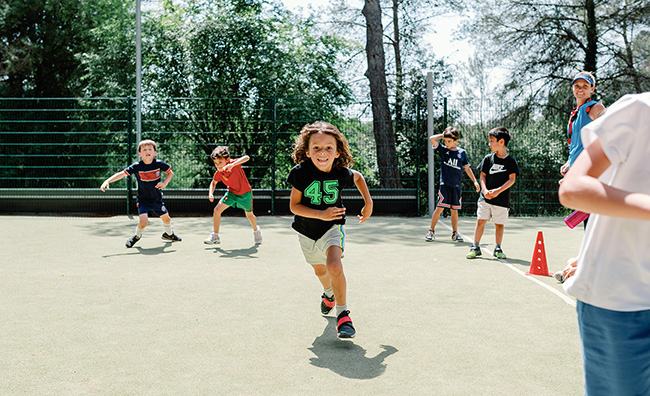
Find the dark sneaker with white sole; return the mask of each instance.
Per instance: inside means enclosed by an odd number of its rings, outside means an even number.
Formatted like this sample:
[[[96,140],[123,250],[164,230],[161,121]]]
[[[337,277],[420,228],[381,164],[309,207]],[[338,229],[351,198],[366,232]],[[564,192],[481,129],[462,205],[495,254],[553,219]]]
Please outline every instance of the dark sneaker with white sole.
[[[163,240],[173,242],[182,241],[182,239],[173,233],[173,231],[171,235],[165,232],[166,233],[163,233],[161,237]]]
[[[126,247],[129,248],[133,247],[133,246],[142,238],[136,235],[134,235],[126,241]]]
[[[339,338],[354,338],[356,333],[349,315],[350,312],[347,309],[338,315],[337,320],[337,334]]]

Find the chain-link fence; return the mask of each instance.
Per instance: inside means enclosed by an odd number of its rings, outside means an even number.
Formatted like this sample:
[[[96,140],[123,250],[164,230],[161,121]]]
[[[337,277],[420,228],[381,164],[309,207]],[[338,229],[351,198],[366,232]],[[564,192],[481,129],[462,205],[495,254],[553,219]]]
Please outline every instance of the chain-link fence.
[[[395,157],[389,160],[397,170],[399,188],[385,188],[377,163],[378,149],[374,134],[370,100],[362,100],[336,108],[323,108],[315,98],[272,98],[255,100],[232,98],[144,98],[142,111],[142,139],[152,139],[158,143],[158,158],[173,165],[174,179],[166,190],[165,201],[175,200],[174,212],[210,213],[207,189],[215,168],[208,156],[216,145],[228,145],[233,158],[248,154],[251,159],[244,167],[254,191],[256,213],[287,214],[289,186],[285,178],[293,165],[291,157],[292,145],[296,135],[305,124],[318,120],[326,120],[337,126],[348,139],[355,159],[354,168],[364,174],[375,199],[375,212],[389,214],[425,215],[427,204],[427,117],[423,100],[412,100],[392,125],[395,144]],[[98,191],[102,181],[138,159],[133,98],[46,98],[18,99],[0,98],[0,196],[3,212],[57,212],[132,213],[134,209],[135,180],[115,182],[109,195]],[[455,125],[462,133],[459,146],[467,150],[472,166],[476,167],[484,155],[488,154],[487,131],[495,126],[504,125],[512,132],[513,138],[507,149],[519,162],[521,173],[513,189],[513,214],[529,215],[565,213],[557,201],[557,183],[560,165],[566,160],[567,149],[563,131],[566,114],[549,112],[537,104],[482,100],[439,99],[434,101],[434,133],[439,133],[447,125]],[[465,185],[462,214],[474,214],[477,195],[470,185]],[[349,190],[349,207],[360,206],[362,202],[356,190]]]

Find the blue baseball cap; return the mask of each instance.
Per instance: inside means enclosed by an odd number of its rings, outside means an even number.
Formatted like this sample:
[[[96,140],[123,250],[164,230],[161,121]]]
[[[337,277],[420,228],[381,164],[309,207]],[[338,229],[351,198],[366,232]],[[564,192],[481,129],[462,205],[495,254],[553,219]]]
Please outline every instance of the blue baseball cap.
[[[582,79],[586,81],[592,86],[594,86],[595,85],[593,80],[590,76],[586,74],[580,73],[573,79],[572,84],[576,82],[577,80]]]

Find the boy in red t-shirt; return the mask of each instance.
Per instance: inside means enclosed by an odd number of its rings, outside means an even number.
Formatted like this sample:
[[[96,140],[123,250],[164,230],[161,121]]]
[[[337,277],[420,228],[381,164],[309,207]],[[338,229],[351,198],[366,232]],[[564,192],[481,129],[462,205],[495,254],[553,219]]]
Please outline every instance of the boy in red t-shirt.
[[[261,230],[257,224],[256,217],[252,211],[252,189],[242,168],[241,165],[251,159],[246,155],[236,159],[230,159],[229,151],[227,146],[219,146],[214,149],[211,156],[217,169],[209,186],[209,198],[210,202],[214,202],[214,197],[213,193],[217,183],[222,182],[228,187],[228,190],[214,209],[213,220],[213,231],[208,238],[204,240],[204,244],[215,244],[220,243],[219,231],[221,219],[221,214],[229,207],[233,207],[243,209],[253,229],[254,239],[256,245],[262,242]]]

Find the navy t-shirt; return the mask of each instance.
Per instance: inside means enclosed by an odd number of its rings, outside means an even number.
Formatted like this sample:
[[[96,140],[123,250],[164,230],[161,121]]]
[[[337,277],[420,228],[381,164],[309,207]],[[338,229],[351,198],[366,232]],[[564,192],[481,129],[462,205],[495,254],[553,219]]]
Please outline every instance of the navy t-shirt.
[[[435,150],[437,151],[441,158],[441,165],[440,184],[456,188],[461,188],[462,173],[465,166],[469,164],[465,150],[460,148],[450,149],[439,143]]]
[[[486,189],[491,190],[500,187],[508,181],[511,174],[519,175],[518,165],[514,157],[509,155],[505,158],[499,158],[494,152],[485,156],[479,165],[478,170],[486,174]],[[509,208],[510,204],[510,187],[493,199],[486,199],[481,192],[479,199],[493,205]]]
[[[157,183],[161,181],[161,176],[162,172],[169,173],[171,169],[171,166],[154,158],[151,164],[146,164],[141,161],[135,163],[123,170],[128,175],[133,175],[136,177],[138,186],[137,195],[138,202],[147,202],[151,203],[162,202],[162,191],[156,188]]]
[[[344,207],[341,201],[341,191],[345,188],[354,186],[354,173],[348,168],[334,168],[329,172],[323,172],[317,169],[310,159],[309,160],[293,167],[288,176],[287,180],[293,187],[302,192],[301,204],[313,209],[324,210],[330,207]],[[335,224],[345,224],[345,215],[342,219],[327,221],[295,215],[292,227],[298,232],[314,240],[318,240]]]

